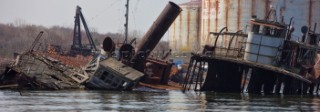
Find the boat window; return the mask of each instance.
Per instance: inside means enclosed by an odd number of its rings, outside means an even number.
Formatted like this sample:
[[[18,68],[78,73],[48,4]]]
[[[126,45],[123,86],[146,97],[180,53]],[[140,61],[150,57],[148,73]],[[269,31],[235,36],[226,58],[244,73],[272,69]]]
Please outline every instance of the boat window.
[[[285,30],[281,29],[280,29],[268,26],[255,24],[252,24],[252,32],[256,34],[266,35],[269,36],[278,37],[282,37],[283,31]]]
[[[100,73],[98,74],[101,74],[100,77],[101,80],[104,80],[108,77],[109,73],[105,71],[104,70],[102,74]]]
[[[281,35],[283,31],[283,29],[279,29],[271,27],[266,27],[266,26],[262,29],[264,29],[263,32],[264,35],[272,36],[277,37],[281,37]]]
[[[252,32],[256,33],[257,35],[259,33],[260,29],[260,25],[254,24],[253,24],[252,28]]]
[[[105,80],[105,76],[103,74],[100,78],[101,80]]]

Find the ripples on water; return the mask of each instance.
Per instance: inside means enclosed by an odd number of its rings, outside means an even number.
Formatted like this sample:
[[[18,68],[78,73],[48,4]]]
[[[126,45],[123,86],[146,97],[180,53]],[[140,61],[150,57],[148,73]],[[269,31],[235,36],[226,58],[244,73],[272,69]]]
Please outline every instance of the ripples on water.
[[[180,91],[158,91],[154,92],[136,91],[80,91],[76,90],[62,91],[22,91],[20,96],[19,92],[3,90],[0,93],[0,109],[2,112],[21,111],[320,111],[320,99],[316,96],[286,96],[279,95],[265,96],[259,95],[237,94],[231,94],[208,92],[188,92],[184,93]]]

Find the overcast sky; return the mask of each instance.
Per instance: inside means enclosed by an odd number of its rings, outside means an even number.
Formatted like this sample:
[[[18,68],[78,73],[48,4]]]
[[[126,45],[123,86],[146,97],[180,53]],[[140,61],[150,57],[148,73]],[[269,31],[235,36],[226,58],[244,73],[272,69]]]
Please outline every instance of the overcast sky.
[[[115,32],[120,33],[124,31],[125,16],[124,18],[126,0],[0,0],[0,23],[14,23],[17,21],[22,21],[28,24],[32,24],[41,25],[49,27],[57,25],[67,27],[73,28],[74,22],[74,17],[77,4],[80,6],[88,24],[89,28],[94,30],[100,33]],[[168,1],[172,1],[178,4],[185,3],[191,0],[130,0],[129,26],[129,30],[138,30],[144,33],[146,32],[153,22],[164,8]]]

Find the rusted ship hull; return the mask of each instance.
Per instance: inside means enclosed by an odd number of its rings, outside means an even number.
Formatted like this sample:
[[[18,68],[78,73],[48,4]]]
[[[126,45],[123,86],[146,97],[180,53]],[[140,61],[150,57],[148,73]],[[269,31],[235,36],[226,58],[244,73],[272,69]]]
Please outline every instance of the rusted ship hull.
[[[223,28],[218,34],[213,45],[206,45],[202,54],[193,54],[190,61],[184,84],[184,90],[189,90],[191,89],[203,91],[230,92],[237,92],[260,93],[270,94],[274,93],[293,94],[319,94],[319,73],[316,73],[315,65],[319,64],[317,55],[319,47],[319,35],[314,32],[316,28],[312,31],[308,31],[308,27],[304,26],[301,30],[303,34],[302,41],[291,41],[291,35],[294,30],[290,28],[290,24],[281,23],[267,20],[252,19],[250,22],[251,31],[249,31],[246,40],[233,42],[233,37],[227,42],[229,46],[218,46],[217,43],[220,35],[242,36],[241,34],[233,33],[227,33],[223,32],[227,27]],[[238,44],[241,46],[232,46],[232,44]],[[205,78],[204,82],[199,79]],[[308,36],[309,40],[304,38]],[[213,35],[217,33],[209,33]],[[209,68],[205,68],[206,65]]]
[[[191,59],[189,67],[190,71],[187,75],[187,78],[184,83],[184,90],[189,90],[192,84],[195,91],[205,91],[228,92],[237,92],[260,93],[270,94],[274,93],[281,94],[279,93],[288,94],[300,94],[313,93],[314,89],[314,85],[312,85],[312,82],[298,74],[288,71],[284,69],[263,64],[254,63],[247,61],[231,58],[222,57],[220,56],[210,57],[198,55],[194,54]],[[206,79],[202,84],[199,80],[202,76],[201,72],[195,72],[198,71],[202,71],[201,65],[208,64],[208,70],[205,75]],[[197,80],[193,83],[187,80],[193,79],[193,78]],[[193,67],[198,66],[200,67]]]

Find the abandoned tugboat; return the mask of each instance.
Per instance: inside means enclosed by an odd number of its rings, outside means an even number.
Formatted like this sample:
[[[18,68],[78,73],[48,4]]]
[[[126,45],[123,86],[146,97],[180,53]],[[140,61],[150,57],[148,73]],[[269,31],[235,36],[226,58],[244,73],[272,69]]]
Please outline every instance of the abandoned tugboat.
[[[246,35],[239,31],[237,33],[223,32],[227,27],[223,28],[219,33],[210,33],[216,36],[214,41],[214,45],[206,45],[202,53],[203,54],[192,54],[187,74],[184,81],[184,90],[189,90],[191,89],[203,91],[230,92],[237,92],[260,93],[270,94],[274,93],[293,94],[309,94],[318,93],[319,89],[319,75],[316,71],[315,65],[317,65],[319,60],[317,56],[318,51],[319,35],[312,31],[310,31],[308,27],[303,27],[302,32],[304,35],[301,42],[295,41],[290,39],[293,28],[289,25],[282,23],[265,20],[253,19],[250,21],[251,29]],[[230,43],[218,45],[217,43],[225,43],[223,42]],[[223,36],[225,38],[219,38],[219,36]],[[203,67],[208,66],[207,70]],[[306,36],[309,38],[307,42]],[[205,80],[199,80],[205,78]]]

